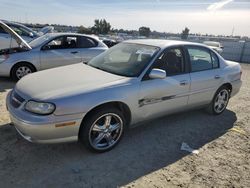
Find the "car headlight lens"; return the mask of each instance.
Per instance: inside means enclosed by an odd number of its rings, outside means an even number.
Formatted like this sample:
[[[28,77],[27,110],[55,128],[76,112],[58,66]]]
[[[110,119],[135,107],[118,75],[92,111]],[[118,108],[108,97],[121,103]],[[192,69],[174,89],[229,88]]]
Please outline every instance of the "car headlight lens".
[[[55,106],[54,104],[45,102],[28,101],[25,106],[25,110],[29,111],[30,112],[42,115],[48,115],[54,112],[56,107]]]

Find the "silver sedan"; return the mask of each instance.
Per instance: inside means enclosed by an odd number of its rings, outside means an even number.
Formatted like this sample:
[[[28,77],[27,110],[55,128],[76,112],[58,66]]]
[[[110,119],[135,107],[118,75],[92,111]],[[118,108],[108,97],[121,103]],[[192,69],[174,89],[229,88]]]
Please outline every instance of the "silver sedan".
[[[43,71],[26,76],[19,81],[7,97],[7,106],[12,121],[18,132],[28,141],[39,143],[56,143],[80,140],[88,148],[98,152],[102,152],[112,149],[121,139],[123,134],[127,127],[150,119],[185,110],[205,107],[210,114],[219,115],[225,110],[230,98],[238,92],[241,86],[241,68],[238,63],[224,60],[217,52],[201,44],[177,41],[159,40],[131,40],[119,44],[94,58],[86,64],[79,64]]]
[[[29,43],[25,42],[21,37],[10,28],[2,22],[0,20],[0,27],[10,34],[16,40],[19,45],[19,47],[12,48],[0,50],[0,76],[4,76],[11,77],[16,80],[20,79],[24,76],[31,73],[42,70],[56,67],[61,66],[73,64],[81,62],[87,62],[94,57],[108,49],[108,47],[97,38],[94,36],[85,35],[69,33],[52,33],[44,35],[34,40]]]

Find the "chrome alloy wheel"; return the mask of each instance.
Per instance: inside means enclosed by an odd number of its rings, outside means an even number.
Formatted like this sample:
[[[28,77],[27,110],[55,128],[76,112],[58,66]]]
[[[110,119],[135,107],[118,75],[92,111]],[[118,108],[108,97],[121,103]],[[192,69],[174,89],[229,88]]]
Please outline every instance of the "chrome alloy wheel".
[[[98,150],[105,150],[111,147],[116,144],[119,140],[122,134],[123,130],[123,122],[121,118],[116,114],[112,113],[108,113],[99,117],[92,125],[89,132],[89,141],[92,147],[93,147]]]
[[[25,76],[33,72],[32,71],[28,66],[22,66],[18,67],[18,69],[16,71],[16,76],[19,80],[20,79]]]
[[[224,89],[220,91],[217,95],[215,99],[214,106],[214,111],[217,113],[221,113],[226,107],[229,100],[229,91],[225,89]]]

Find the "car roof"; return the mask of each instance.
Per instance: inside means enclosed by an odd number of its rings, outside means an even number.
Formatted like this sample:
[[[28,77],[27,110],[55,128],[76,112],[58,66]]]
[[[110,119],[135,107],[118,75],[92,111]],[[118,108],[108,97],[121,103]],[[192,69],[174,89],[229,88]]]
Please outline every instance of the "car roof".
[[[1,20],[2,22],[8,25],[17,26],[23,27],[24,28],[30,31],[33,31],[34,32],[32,29],[22,24],[15,22],[5,20]]]
[[[145,45],[154,46],[161,48],[170,47],[168,46],[183,45],[194,45],[198,46],[207,47],[206,45],[199,43],[190,42],[184,41],[172,40],[156,39],[138,39],[134,40],[131,40],[123,41],[127,43],[141,44]]]
[[[88,35],[76,33],[47,33],[46,36],[51,37],[49,38],[53,37],[66,36],[64,35],[68,36],[66,35],[82,36],[89,37],[94,39],[99,40],[98,36],[92,35]]]

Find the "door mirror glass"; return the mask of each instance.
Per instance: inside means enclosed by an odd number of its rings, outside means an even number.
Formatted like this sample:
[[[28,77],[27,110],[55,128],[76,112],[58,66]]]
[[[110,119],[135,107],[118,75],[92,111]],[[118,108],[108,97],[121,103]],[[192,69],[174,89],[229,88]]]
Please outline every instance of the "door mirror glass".
[[[42,47],[42,50],[49,50],[50,48],[50,46],[48,45],[46,45]]]
[[[152,69],[149,75],[150,78],[153,79],[162,79],[166,78],[166,71],[165,71],[161,69]]]
[[[34,35],[31,31],[29,34],[29,37],[33,38],[34,36]]]

